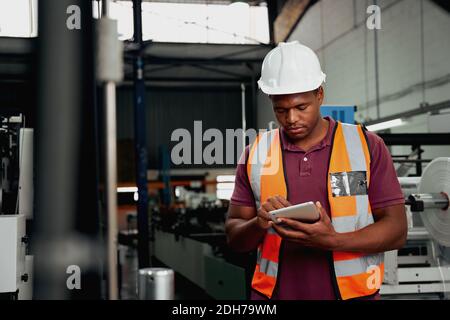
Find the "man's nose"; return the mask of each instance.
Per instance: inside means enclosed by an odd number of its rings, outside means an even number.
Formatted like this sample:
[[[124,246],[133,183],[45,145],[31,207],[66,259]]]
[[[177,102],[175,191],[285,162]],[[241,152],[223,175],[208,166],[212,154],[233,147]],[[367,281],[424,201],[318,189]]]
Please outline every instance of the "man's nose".
[[[286,118],[287,123],[292,124],[296,123],[298,120],[298,113],[295,111],[298,111],[294,108],[290,108],[287,114],[287,120]]]

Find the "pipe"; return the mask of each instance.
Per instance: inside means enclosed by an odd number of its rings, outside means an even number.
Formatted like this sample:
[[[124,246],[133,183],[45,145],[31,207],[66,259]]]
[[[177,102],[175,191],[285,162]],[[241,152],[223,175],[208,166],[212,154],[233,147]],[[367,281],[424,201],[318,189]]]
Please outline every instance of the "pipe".
[[[116,145],[117,141],[116,132],[116,85],[112,80],[104,84],[105,128],[105,151],[106,173],[105,177],[106,193],[107,223],[107,234],[108,286],[109,300],[118,300],[118,283],[117,260],[117,236],[118,232],[117,221],[117,149]]]
[[[117,157],[116,102],[116,85],[114,81],[110,80],[103,83],[104,105],[105,162],[105,188],[107,219],[107,259],[108,281],[108,294],[109,300],[118,300],[118,290],[117,241],[118,228],[117,225]],[[102,19],[108,19],[110,12],[110,0],[102,0]]]
[[[246,141],[245,140],[246,134],[245,136],[246,128],[246,108],[245,93],[246,91],[244,83],[241,83],[241,100],[242,118],[242,128],[243,132],[242,141],[242,150],[245,150]]]
[[[110,13],[110,0],[102,0],[102,16],[103,16],[107,18],[109,17]]]
[[[255,127],[257,127],[258,111],[258,103],[257,99],[256,82],[255,75],[253,69],[254,68],[251,68],[252,74],[251,86],[252,106],[252,112],[253,116],[252,120],[254,128]]]
[[[422,212],[428,209],[436,209],[434,208],[445,210],[449,209],[449,199],[446,194],[442,192],[442,193],[418,194],[413,194],[409,196],[405,203],[406,204],[411,206],[411,211],[416,212]]]
[[[146,141],[145,91],[144,68],[142,32],[142,0],[133,0],[134,37],[134,42],[139,46],[134,59],[134,91],[135,139],[136,165],[136,176],[138,191],[137,213],[138,217],[138,264],[140,269],[145,268],[150,266],[149,240],[148,197],[147,182],[147,165],[148,157]]]
[[[376,28],[374,31],[374,46],[375,74],[375,87],[376,101],[377,119],[380,119],[381,116],[380,111],[380,94],[379,73],[379,53],[378,49],[379,45],[378,38],[378,31]],[[374,0],[374,4],[378,6],[378,0]]]
[[[425,29],[424,22],[424,0],[420,0],[420,30],[421,60],[421,66],[422,88],[422,104],[426,104],[426,88],[425,59],[425,32],[424,27]]]
[[[445,101],[431,105],[422,105],[418,108],[400,113],[395,114],[363,123],[367,126],[380,123],[389,121],[401,118],[408,118],[423,114],[430,112],[431,113],[437,113],[441,110],[450,108],[450,100]]]

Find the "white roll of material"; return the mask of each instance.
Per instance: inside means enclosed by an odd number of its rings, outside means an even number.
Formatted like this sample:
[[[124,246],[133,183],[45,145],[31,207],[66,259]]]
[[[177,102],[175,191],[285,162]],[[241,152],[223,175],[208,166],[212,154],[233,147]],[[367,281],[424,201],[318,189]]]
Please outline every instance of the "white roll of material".
[[[429,193],[439,193],[444,192],[448,197],[450,194],[450,158],[437,158],[430,163],[424,170],[418,189],[420,194]],[[425,211],[421,213],[421,217],[426,228],[433,239],[443,246],[450,247],[450,211],[448,207],[445,211],[437,208],[435,209],[425,209]]]

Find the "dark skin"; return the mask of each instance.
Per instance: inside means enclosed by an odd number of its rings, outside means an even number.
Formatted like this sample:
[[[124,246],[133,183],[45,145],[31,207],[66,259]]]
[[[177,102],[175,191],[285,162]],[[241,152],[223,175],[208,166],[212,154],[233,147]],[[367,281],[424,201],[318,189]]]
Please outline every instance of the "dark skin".
[[[284,240],[295,242],[306,247],[312,247],[326,250],[373,254],[402,248],[406,242],[407,230],[407,223],[404,204],[396,205],[373,210],[374,223],[357,231],[346,233],[336,233],[328,215],[320,203],[315,203],[321,218],[315,223],[303,223],[295,220],[283,218],[274,223],[270,217],[270,211],[290,206],[292,205],[282,196],[276,196],[269,199],[258,208],[230,205],[226,226],[227,241],[231,248],[239,252],[247,252],[256,249],[263,239],[268,229],[272,227]],[[305,151],[316,145],[326,137],[329,122],[321,117],[320,110],[324,96],[324,91],[321,86],[317,91],[296,94],[271,96],[272,103],[275,115],[279,124],[285,131],[291,142]],[[290,229],[283,227],[288,225]]]

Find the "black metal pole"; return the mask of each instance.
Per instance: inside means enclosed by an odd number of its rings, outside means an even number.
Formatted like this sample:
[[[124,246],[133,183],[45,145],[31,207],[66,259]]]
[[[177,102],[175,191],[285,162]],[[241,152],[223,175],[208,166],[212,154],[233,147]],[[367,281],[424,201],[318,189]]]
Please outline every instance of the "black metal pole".
[[[267,2],[268,10],[269,30],[270,44],[274,44],[275,42],[274,26],[275,20],[278,14],[278,1],[269,1]]]
[[[417,176],[421,176],[422,174],[422,163],[420,162],[416,162],[416,172]],[[418,155],[418,160],[422,160],[422,154],[423,150],[421,149],[421,145],[417,145],[413,146],[413,149],[416,149],[417,147]]]
[[[146,143],[145,89],[144,72],[143,46],[142,33],[142,0],[133,0],[134,32],[134,42],[139,46],[134,60],[134,93],[135,137],[136,167],[136,179],[138,190],[138,201],[137,205],[138,225],[138,259],[139,269],[150,266],[149,251],[149,230],[148,207],[147,172],[147,167],[148,155]]]
[[[378,35],[378,31],[376,28],[374,31],[374,52],[375,72],[375,85],[376,105],[377,119],[380,119],[381,115],[380,110],[380,94],[379,73],[379,46]],[[374,5],[378,5],[378,0],[374,0]]]
[[[94,69],[93,57],[94,49],[94,35],[92,13],[92,7],[89,2],[82,0],[41,0],[38,5],[39,36],[37,40],[37,90],[38,98],[35,154],[36,153],[35,213],[34,218],[36,230],[33,235],[32,244],[35,262],[34,299],[68,299],[72,298],[93,299],[100,298],[100,274],[101,252],[98,239],[98,191],[96,147],[96,125]],[[76,273],[76,267],[81,272],[80,276],[81,284],[80,288],[72,288],[67,283],[71,270]]]
[[[253,113],[252,122],[254,122],[247,127],[258,128],[257,117],[258,113],[257,94],[256,83],[256,79],[252,68],[252,75],[251,88],[252,96],[251,94],[252,104],[252,115]]]

